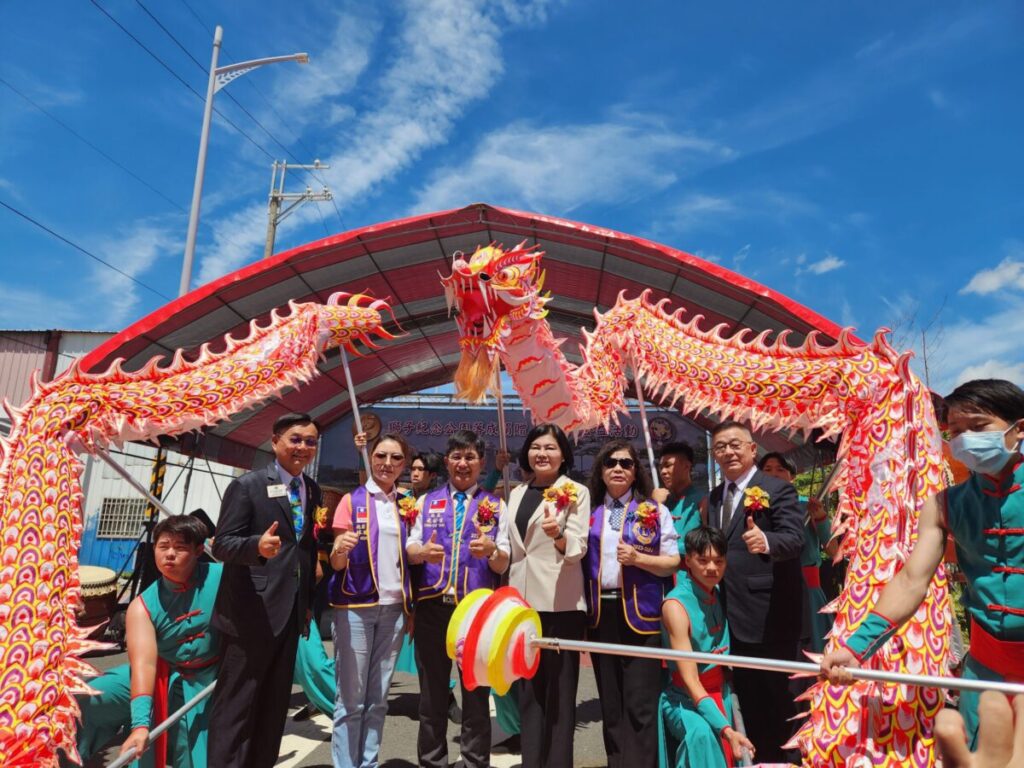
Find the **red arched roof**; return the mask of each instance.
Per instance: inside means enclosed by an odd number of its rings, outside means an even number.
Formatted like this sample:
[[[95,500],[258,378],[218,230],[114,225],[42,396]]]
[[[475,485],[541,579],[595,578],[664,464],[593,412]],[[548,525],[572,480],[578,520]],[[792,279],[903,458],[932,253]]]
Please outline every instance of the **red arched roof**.
[[[496,241],[510,248],[524,239],[545,249],[546,287],[552,294],[549,319],[556,335],[570,337],[563,350],[577,364],[580,327],[593,327],[593,309],[606,310],[623,290],[631,297],[649,288],[656,299],[667,297],[673,306],[704,315],[708,324],[727,323],[730,334],[747,327],[754,331],[792,329],[791,345],[815,328],[826,338],[837,339],[840,327],[783,295],[716,264],[651,241],[591,225],[482,204],[382,223],[328,237],[251,264],[198,288],[141,319],[87,355],[82,369],[94,372],[105,370],[115,358],[124,357],[126,371],[139,368],[155,356],[169,356],[176,348],[193,349],[229,334],[244,335],[249,322],[292,300],[324,302],[336,290],[387,297],[406,334],[365,357],[350,360],[359,402],[368,404],[451,381],[459,355],[455,323],[448,316],[437,273],[449,273],[452,254]],[[335,350],[321,366],[322,375],[300,390],[290,390],[260,410],[248,411],[209,430],[206,455],[238,466],[248,466],[256,450],[268,448],[271,423],[284,411],[310,412],[326,426],[347,414],[350,408],[339,357]]]

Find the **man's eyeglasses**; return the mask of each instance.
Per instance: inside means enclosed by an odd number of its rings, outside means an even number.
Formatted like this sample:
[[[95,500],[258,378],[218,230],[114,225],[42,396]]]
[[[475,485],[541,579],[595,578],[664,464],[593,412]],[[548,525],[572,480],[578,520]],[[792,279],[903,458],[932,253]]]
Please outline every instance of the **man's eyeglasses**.
[[[713,454],[723,454],[728,451],[739,452],[745,445],[752,444],[753,441],[746,441],[735,440],[725,443],[715,443],[712,447]]]
[[[318,440],[314,438],[304,438],[293,435],[289,437],[289,445],[296,447],[303,445],[309,448],[316,448],[318,445]]]
[[[627,471],[634,469],[636,462],[631,458],[622,458],[606,457],[602,463],[603,467],[609,469],[619,466]]]

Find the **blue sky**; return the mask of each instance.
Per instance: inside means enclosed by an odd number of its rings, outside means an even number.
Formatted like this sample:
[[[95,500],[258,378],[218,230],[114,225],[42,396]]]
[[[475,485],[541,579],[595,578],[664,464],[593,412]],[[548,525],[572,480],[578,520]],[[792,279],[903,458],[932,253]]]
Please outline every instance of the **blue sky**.
[[[967,377],[998,374],[1024,384],[1024,98],[1024,13],[1015,2],[858,4],[841,3],[515,2],[362,2],[230,3],[219,0],[58,0],[52,3],[7,3],[0,70],[0,199],[138,280],[143,288],[0,206],[0,327],[118,330],[176,296],[201,122],[202,102],[110,19],[110,15],[197,92],[205,93],[205,75],[180,46],[208,67],[213,24],[225,27],[222,63],[308,50],[310,65],[280,64],[250,73],[218,93],[216,105],[259,146],[214,118],[194,279],[196,286],[262,256],[271,158],[330,163],[323,175],[338,204],[307,205],[281,225],[278,250],[345,230],[403,216],[481,201],[579,220],[650,238],[721,263],[782,292],[868,337],[881,325],[894,326],[898,345],[920,347],[921,329],[927,329],[930,384],[941,392]],[[102,157],[57,120],[109,156]]]

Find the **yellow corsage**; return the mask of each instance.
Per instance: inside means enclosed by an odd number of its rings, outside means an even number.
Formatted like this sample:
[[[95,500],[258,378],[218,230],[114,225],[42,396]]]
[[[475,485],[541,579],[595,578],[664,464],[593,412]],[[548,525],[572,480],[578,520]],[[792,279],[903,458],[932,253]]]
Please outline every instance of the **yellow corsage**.
[[[658,511],[658,507],[649,501],[646,501],[639,504],[636,508],[634,512],[635,517],[640,523],[642,527],[649,529],[657,527],[659,519]]]
[[[570,482],[566,482],[557,487],[553,486],[545,489],[543,497],[546,502],[554,504],[557,510],[561,511],[577,501],[577,491],[575,485]]]
[[[327,508],[328,507],[320,506],[314,510],[314,521],[316,525],[322,527],[327,524],[328,516],[329,512]]]
[[[397,502],[399,515],[403,521],[410,527],[414,525],[419,513],[417,506],[416,499],[412,496],[401,496]]]
[[[757,512],[768,508],[770,500],[769,494],[762,488],[756,486],[748,487],[744,492],[744,507],[751,512]]]

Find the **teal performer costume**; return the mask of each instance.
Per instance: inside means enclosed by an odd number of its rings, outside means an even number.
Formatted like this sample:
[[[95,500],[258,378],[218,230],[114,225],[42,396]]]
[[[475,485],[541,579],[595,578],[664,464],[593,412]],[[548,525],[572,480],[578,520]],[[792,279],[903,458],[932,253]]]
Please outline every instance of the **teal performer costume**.
[[[301,687],[309,700],[320,712],[329,716],[333,716],[336,692],[336,676],[334,659],[326,654],[318,628],[314,622],[307,637],[300,636],[297,648],[293,682]]]
[[[820,567],[821,563],[821,551],[831,538],[831,526],[827,515],[820,521],[815,521],[808,515],[804,530],[804,541],[800,556],[806,596],[806,633],[809,638],[809,649],[816,653],[824,652],[825,638],[833,624],[832,614],[824,614],[820,611],[828,602],[821,585]],[[801,497],[801,507],[806,510],[806,497]]]
[[[700,680],[709,696],[699,702],[693,702],[678,671],[673,671],[671,684],[662,692],[659,705],[660,768],[687,768],[692,765],[707,768],[725,768],[733,766],[731,751],[720,735],[722,729],[732,725],[733,696],[722,667],[718,665],[698,664]],[[676,587],[670,591],[665,600],[673,600],[682,605],[690,618],[690,638],[693,651],[718,654],[729,652],[729,635],[718,586],[711,593],[694,581],[683,569],[679,573]],[[663,639],[667,647],[670,643],[666,634]]]
[[[84,712],[79,735],[79,749],[84,760],[109,741],[122,727],[126,730],[139,725],[154,727],[215,680],[218,660],[217,634],[210,626],[210,617],[222,574],[222,565],[199,562],[195,566],[190,584],[176,584],[162,576],[139,596],[153,624],[157,641],[158,665],[153,697],[139,696],[131,701],[129,665],[118,666],[90,683],[101,695],[78,697]],[[134,764],[146,767],[170,764],[178,768],[205,768],[209,702],[208,698],[191,710]]]
[[[701,522],[700,505],[707,495],[707,490],[691,484],[680,498],[670,495],[664,504],[668,509],[672,518],[674,526],[679,538],[678,542],[680,558],[685,557],[685,546],[684,541],[686,533],[700,526]]]
[[[1019,458],[997,476],[974,473],[963,483],[946,490],[945,526],[954,538],[958,561],[966,580],[966,607],[971,620],[970,647],[963,669],[963,678],[1024,683],[1024,494],[1021,490],[1024,479],[1024,459]],[[861,660],[869,657],[888,641],[896,629],[892,622],[873,610],[844,645]],[[963,691],[958,708],[963,717],[971,750],[976,746],[978,723],[978,692]]]

